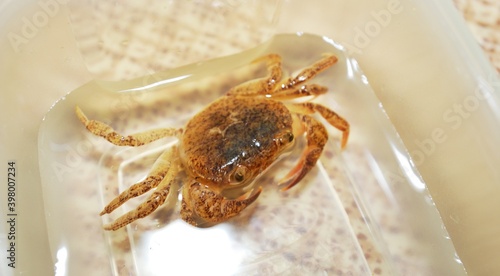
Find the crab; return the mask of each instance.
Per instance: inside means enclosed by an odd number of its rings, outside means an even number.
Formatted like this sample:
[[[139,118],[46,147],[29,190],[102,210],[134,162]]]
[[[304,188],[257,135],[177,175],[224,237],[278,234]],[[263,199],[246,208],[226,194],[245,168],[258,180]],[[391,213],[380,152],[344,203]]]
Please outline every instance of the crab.
[[[111,126],[96,120],[89,120],[82,110],[77,106],[75,111],[78,118],[91,133],[103,137],[114,145],[137,147],[165,137],[176,137],[179,141],[160,155],[146,178],[142,181],[132,185],[106,205],[100,215],[109,214],[128,200],[154,189],[147,199],[136,208],[123,215],[111,223],[103,226],[104,230],[117,230],[136,220],[149,215],[164,203],[176,178],[182,177],[182,197],[180,211],[181,218],[189,224],[200,227],[204,225],[221,223],[237,215],[256,200],[262,191],[262,186],[255,188],[254,180],[275,162],[281,155],[292,147],[297,137],[304,136],[307,142],[296,164],[278,184],[283,186],[282,190],[288,190],[299,182],[316,164],[328,139],[328,134],[324,125],[311,115],[317,113],[327,122],[342,132],[341,148],[345,148],[349,134],[349,123],[332,110],[307,98],[303,102],[292,101],[295,99],[310,96],[316,97],[327,92],[327,88],[320,85],[306,83],[311,79],[337,62],[337,57],[332,54],[325,54],[316,62],[300,71],[297,75],[282,79],[281,55],[276,54],[268,54],[257,59],[253,62],[266,62],[267,76],[245,82],[232,88],[223,96],[210,104],[188,121],[184,128],[161,128],[130,135],[119,134]]]

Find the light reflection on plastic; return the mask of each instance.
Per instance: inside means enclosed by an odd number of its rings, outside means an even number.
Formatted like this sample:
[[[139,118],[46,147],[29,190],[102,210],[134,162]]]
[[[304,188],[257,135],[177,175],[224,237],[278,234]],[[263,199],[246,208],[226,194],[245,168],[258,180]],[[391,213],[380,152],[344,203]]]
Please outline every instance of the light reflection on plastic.
[[[353,66],[356,65],[352,63],[355,61],[351,60],[347,60],[346,65],[347,71],[346,73],[349,79],[355,78],[354,77],[354,70]]]
[[[361,75],[361,80],[364,84],[369,85],[369,83],[367,77],[365,75]]]
[[[243,250],[238,248],[231,241],[228,226],[220,225],[214,227],[202,229],[192,227],[179,220],[170,223],[167,227],[157,232],[151,234],[145,245],[147,265],[149,272],[155,275],[233,275],[239,266],[243,258],[244,254]]]
[[[455,251],[454,258],[455,262],[461,265],[464,263],[462,262],[461,259]]]
[[[354,71],[359,71],[359,68],[357,63],[355,59],[347,58],[346,64],[347,68],[347,75],[349,79],[355,78],[354,77]],[[342,45],[336,42],[330,38],[326,36],[323,36],[322,39],[327,43],[334,46],[336,48],[341,50],[345,52],[346,48]],[[368,83],[366,79],[366,81],[362,79],[363,82],[366,84]],[[363,75],[362,74],[362,78],[364,77],[367,78]]]
[[[190,74],[186,75],[163,80],[152,83],[148,85],[136,88],[134,88],[122,91],[123,92],[130,92],[135,91],[152,89],[152,88],[166,84],[182,80],[191,76]]]
[[[367,152],[365,156],[367,160],[368,161],[374,175],[374,176],[377,180],[381,189],[382,189],[388,200],[390,200],[391,204],[396,205],[397,205],[397,201],[394,196],[394,195],[391,191],[391,189],[382,170],[373,156]]]
[[[68,256],[66,247],[63,247],[58,250],[56,255],[57,259],[57,261],[55,265],[55,275],[58,276],[65,276],[66,274],[66,270],[67,258]]]
[[[342,45],[336,42],[332,39],[326,36],[323,36],[322,38],[325,42],[334,46],[334,47],[343,51],[346,51],[345,47]]]
[[[410,160],[408,160],[408,156],[403,154],[392,144],[391,143],[391,147],[392,147],[397,159],[398,159],[402,167],[405,174],[409,179],[411,184],[415,187],[416,190],[421,191],[425,190],[425,183],[421,180],[420,176],[415,173],[414,169]]]

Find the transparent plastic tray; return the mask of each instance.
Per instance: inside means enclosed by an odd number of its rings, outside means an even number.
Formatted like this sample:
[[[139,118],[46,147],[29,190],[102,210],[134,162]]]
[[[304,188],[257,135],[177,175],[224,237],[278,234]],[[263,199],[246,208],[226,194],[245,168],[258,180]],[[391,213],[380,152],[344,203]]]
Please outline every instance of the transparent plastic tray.
[[[290,275],[369,275],[373,274],[422,275],[461,275],[464,271],[425,185],[409,158],[408,154],[356,61],[346,56],[344,49],[329,38],[299,33],[278,35],[260,46],[238,54],[182,67],[122,82],[92,81],[75,90],[56,103],[44,119],[39,131],[39,160],[49,240],[57,275]],[[330,138],[318,164],[299,184],[288,191],[282,193],[276,183],[293,165],[295,151],[277,164],[258,180],[264,189],[260,197],[240,215],[224,223],[208,228],[195,228],[180,220],[177,189],[173,189],[167,203],[152,214],[117,231],[105,232],[101,225],[132,209],[144,199],[144,195],[129,201],[110,215],[99,217],[99,213],[105,204],[122,191],[145,176],[158,155],[177,141],[169,138],[136,148],[113,146],[106,141],[87,132],[73,112],[78,104],[90,118],[107,122],[120,132],[127,134],[159,127],[181,127],[202,108],[225,93],[232,86],[262,75],[262,71],[247,65],[254,59],[270,52],[282,55],[285,71],[291,74],[319,59],[326,51],[339,56],[339,63],[315,78],[312,82],[327,86],[330,92],[313,100],[330,107],[351,123],[351,134],[347,147],[340,151],[338,130],[328,126]]]

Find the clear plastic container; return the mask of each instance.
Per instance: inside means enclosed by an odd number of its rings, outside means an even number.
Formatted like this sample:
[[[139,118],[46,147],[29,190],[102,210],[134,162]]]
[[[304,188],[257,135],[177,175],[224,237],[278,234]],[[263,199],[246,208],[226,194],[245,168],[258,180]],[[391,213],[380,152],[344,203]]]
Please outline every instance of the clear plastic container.
[[[449,3],[402,1],[261,1],[215,1],[196,3],[191,1],[107,2],[71,2],[55,1],[10,2],[2,7],[2,58],[1,75],[5,98],[2,102],[2,144],[0,156],[5,156],[4,163],[15,160],[18,173],[17,186],[16,270],[4,265],[1,269],[2,275],[29,273],[61,275],[116,274],[148,275],[152,274],[209,272],[232,275],[262,274],[350,274],[357,275],[386,274],[459,275],[465,273],[460,257],[471,274],[495,272],[494,252],[476,258],[478,249],[496,245],[496,239],[476,239],[487,230],[499,226],[484,208],[498,194],[492,169],[499,155],[493,146],[479,150],[482,154],[470,160],[485,165],[480,174],[484,176],[473,189],[460,183],[471,182],[474,176],[466,166],[446,166],[446,155],[464,158],[463,141],[450,138],[453,133],[469,139],[491,146],[497,135],[497,96],[496,77]],[[289,70],[295,71],[308,64],[324,51],[333,51],[341,57],[341,62],[314,81],[329,86],[329,94],[317,98],[348,119],[353,129],[351,140],[344,151],[339,151],[337,130],[329,129],[331,139],[318,165],[301,184],[284,194],[270,181],[290,168],[290,161],[283,160],[269,173],[262,196],[244,213],[225,224],[203,229],[189,227],[178,219],[174,198],[154,214],[116,232],[103,232],[102,224],[137,205],[141,198],[129,202],[110,216],[101,219],[98,215],[102,208],[116,193],[143,177],[157,155],[175,140],[161,141],[142,148],[118,148],[86,133],[74,115],[74,105],[79,104],[93,118],[106,121],[126,133],[167,125],[179,126],[231,85],[252,76],[239,70],[255,57],[270,51],[280,51]],[[475,110],[472,120],[463,120],[457,132],[447,132],[452,122],[443,121],[442,115],[455,103],[473,102],[469,95],[492,95]],[[420,147],[430,136],[436,146],[432,152]],[[479,218],[484,228],[474,229],[469,222],[471,217]],[[0,240],[8,246],[8,228],[6,224]],[[236,53],[241,54],[212,61],[207,60]],[[0,211],[8,215],[7,205],[1,205]],[[172,109],[158,108],[158,104],[170,105]],[[58,101],[40,124],[45,112]],[[169,69],[202,61],[173,71]],[[483,140],[470,137],[479,132]],[[286,37],[274,35],[288,32]],[[456,180],[463,173],[469,176]]]
[[[91,82],[77,89],[56,104],[45,118],[40,130],[40,166],[46,211],[53,215],[46,222],[59,230],[49,237],[59,245],[58,249],[76,253],[65,262],[69,275],[99,266],[103,275],[111,274],[106,265],[110,260],[113,274],[161,275],[174,274],[196,275],[200,273],[232,275],[295,274],[312,275],[325,274],[439,274],[451,271],[463,272],[433,204],[418,174],[413,168],[402,144],[355,61],[346,57],[343,51],[328,38],[303,34],[277,36],[261,46],[237,55],[193,65],[124,82]],[[102,139],[90,136],[72,113],[76,104],[86,111],[89,117],[111,122],[115,128],[131,133],[161,127],[183,127],[187,120],[209,103],[224,94],[230,87],[263,74],[237,73],[253,60],[269,52],[282,55],[285,72],[295,72],[321,58],[321,53],[335,53],[340,61],[326,72],[314,78],[313,82],[331,87],[330,93],[317,97],[320,102],[333,108],[350,122],[352,131],[347,149],[340,151],[338,140],[339,133],[331,127],[329,132],[333,139],[327,145],[320,163],[299,185],[288,192],[280,192],[275,182],[294,166],[292,161],[298,152],[281,161],[256,182],[265,189],[256,203],[239,217],[226,223],[206,229],[196,229],[179,219],[178,189],[173,189],[166,207],[144,219],[134,222],[125,229],[100,235],[102,222],[97,215],[101,207],[132,184],[144,178],[158,154],[175,143],[175,139],[166,139],[138,148],[119,148]],[[110,216],[114,218],[145,200],[143,196],[131,201]],[[93,265],[81,262],[90,256],[100,259]],[[198,265],[190,265],[194,260],[200,260]],[[88,236],[90,228],[97,233]]]

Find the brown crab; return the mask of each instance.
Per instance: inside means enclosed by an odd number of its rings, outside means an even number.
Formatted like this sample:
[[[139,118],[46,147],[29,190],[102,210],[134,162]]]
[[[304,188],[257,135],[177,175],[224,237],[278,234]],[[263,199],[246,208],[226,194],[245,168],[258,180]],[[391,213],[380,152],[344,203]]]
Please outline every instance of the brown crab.
[[[325,126],[310,115],[317,112],[329,123],[344,133],[341,142],[342,149],[346,144],[349,133],[349,125],[347,121],[325,106],[308,101],[299,103],[288,101],[300,97],[321,95],[326,92],[328,88],[318,85],[305,83],[316,75],[337,62],[337,57],[333,55],[326,55],[321,59],[292,77],[282,80],[281,56],[274,54],[269,54],[258,59],[254,62],[266,62],[268,73],[266,77],[250,81],[234,87],[224,96],[218,99],[192,118],[183,129],[169,128],[157,129],[126,136],[120,134],[102,122],[88,119],[79,107],[76,107],[76,115],[89,131],[119,146],[140,146],[168,136],[176,136],[179,140],[179,144],[163,152],[144,181],[134,184],[111,201],[99,215],[108,214],[128,200],[155,188],[149,198],[135,209],[123,215],[110,224],[103,227],[107,230],[116,230],[136,220],[150,214],[165,202],[172,183],[181,170],[185,172],[182,189],[181,218],[189,223],[197,226],[222,222],[238,214],[257,199],[263,188],[253,188],[252,181],[274,162],[283,152],[294,144],[295,137],[305,134],[307,144],[297,164],[279,184],[284,185],[283,190],[287,190],[299,182],[311,169],[316,163],[328,138]],[[226,191],[240,191],[240,196],[235,198],[228,197]]]

